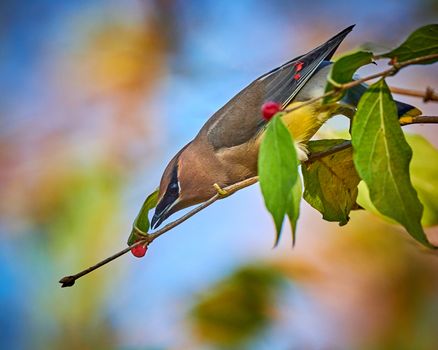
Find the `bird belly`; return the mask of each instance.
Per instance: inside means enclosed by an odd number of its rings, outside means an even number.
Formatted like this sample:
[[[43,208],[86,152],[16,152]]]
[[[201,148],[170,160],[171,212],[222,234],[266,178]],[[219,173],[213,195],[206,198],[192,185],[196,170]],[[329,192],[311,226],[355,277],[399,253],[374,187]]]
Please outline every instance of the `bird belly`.
[[[317,102],[312,104],[304,106],[294,111],[285,114],[281,117],[284,124],[291,134],[294,140],[298,155],[298,158],[302,161],[307,160],[308,151],[307,148],[307,143],[319,129],[323,123],[331,117],[332,113],[332,108],[326,106],[322,107],[320,103]],[[289,109],[297,107],[304,102],[292,102],[286,107]]]

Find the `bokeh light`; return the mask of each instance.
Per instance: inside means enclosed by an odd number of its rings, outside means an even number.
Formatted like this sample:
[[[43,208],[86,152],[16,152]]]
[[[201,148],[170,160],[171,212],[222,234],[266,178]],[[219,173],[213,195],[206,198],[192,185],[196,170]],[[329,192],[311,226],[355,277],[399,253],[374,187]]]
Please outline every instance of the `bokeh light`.
[[[88,266],[124,247],[133,221],[146,195],[154,190],[169,159],[196,134],[208,117],[253,79],[276,66],[315,47],[348,25],[357,24],[340,48],[339,53],[366,43],[383,49],[395,46],[417,27],[436,21],[438,10],[435,0],[377,1],[242,1],[114,0],[39,1],[3,0],[0,5],[0,318],[0,349],[175,349],[236,348],[267,349],[438,349],[438,259],[436,253],[424,251],[400,228],[366,212],[354,212],[348,225],[342,227],[326,222],[309,206],[303,203],[296,248],[291,249],[290,231],[285,230],[279,247],[273,250],[274,228],[256,185],[212,206],[154,242],[143,260],[127,255],[77,282],[73,288],[59,289],[58,278]],[[389,80],[389,84],[414,88],[438,87],[436,67],[416,66]],[[438,146],[436,127],[410,126],[405,130],[425,136],[432,145]],[[423,103],[418,99],[402,97],[403,101],[419,106],[427,114],[436,114],[436,105]],[[335,118],[323,132],[344,126]],[[437,228],[428,228],[428,234],[437,237]],[[361,72],[365,74],[376,67],[366,67]]]

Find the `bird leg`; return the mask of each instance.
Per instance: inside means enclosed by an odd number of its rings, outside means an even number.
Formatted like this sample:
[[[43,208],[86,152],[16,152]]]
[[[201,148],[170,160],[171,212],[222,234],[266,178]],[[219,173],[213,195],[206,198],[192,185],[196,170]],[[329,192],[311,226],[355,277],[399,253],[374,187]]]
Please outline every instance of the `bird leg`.
[[[221,197],[225,197],[230,194],[229,193],[218,185],[217,183],[214,183],[213,186],[215,188],[217,192],[220,196]]]

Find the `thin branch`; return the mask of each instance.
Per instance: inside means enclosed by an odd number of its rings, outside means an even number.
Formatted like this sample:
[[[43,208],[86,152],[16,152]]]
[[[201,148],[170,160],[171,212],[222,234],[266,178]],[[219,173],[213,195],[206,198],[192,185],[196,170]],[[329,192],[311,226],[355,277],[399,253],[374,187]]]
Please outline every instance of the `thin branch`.
[[[391,92],[395,94],[403,95],[422,98],[425,103],[429,102],[430,101],[434,102],[438,102],[438,94],[435,93],[433,88],[429,87],[427,87],[425,91],[421,91],[417,90],[407,89],[396,87],[390,87]]]
[[[227,194],[223,195],[218,193],[205,202],[196,207],[181,217],[165,226],[161,229],[151,234],[143,235],[145,237],[138,241],[109,257],[86,269],[74,275],[65,276],[58,282],[61,283],[61,287],[68,287],[73,286],[76,280],[89,273],[105,265],[128,252],[133,248],[139,245],[149,245],[160,236],[179,225],[191,217],[220,199],[227,197],[242,189],[252,185],[258,182],[258,176],[254,176],[229,186],[222,189]],[[329,149],[323,151],[310,154],[306,162],[312,162],[351,147],[351,140],[346,140],[346,141]],[[411,121],[405,120],[401,120],[401,125],[406,125],[420,123],[438,123],[438,116],[420,116],[411,118]]]
[[[218,200],[227,197],[244,188],[254,184],[258,181],[258,175],[229,186],[223,189],[227,194],[225,195],[218,193],[202,204],[196,207],[178,219],[170,223],[154,233],[144,235],[144,238],[96,264],[74,275],[66,276],[59,281],[62,287],[68,287],[73,286],[76,280],[89,273],[103,266],[128,252],[133,248],[139,245],[149,245],[157,238],[185,221],[194,215],[212,204]],[[327,97],[361,84],[372,79],[394,75],[401,69],[407,66],[438,58],[438,54],[433,54],[402,62],[403,63],[391,62],[392,66],[390,69],[356,80],[338,86],[334,89],[320,96],[307,101],[295,107],[289,109],[285,109],[284,112],[291,112]],[[343,150],[351,146],[351,141],[346,142],[336,146],[331,149],[321,152],[310,154],[308,161],[312,161]],[[406,125],[418,123],[438,123],[438,117],[434,116],[421,116],[411,118],[411,120],[401,119],[401,125]]]
[[[346,140],[346,141],[330,148],[319,152],[311,153],[308,158],[308,160],[304,163],[309,163],[341,151],[350,148],[352,145],[350,140]],[[404,117],[399,120],[401,126],[405,126],[413,124],[438,124],[438,116],[418,116],[414,117]]]
[[[122,250],[105,259],[94,265],[74,275],[66,276],[62,278],[59,282],[62,288],[66,287],[70,287],[74,285],[76,280],[89,273],[103,266],[128,252],[133,248],[139,245],[144,244],[144,241],[138,241]]]
[[[312,153],[309,155],[308,160],[304,162],[306,163],[310,163],[314,161],[325,157],[341,151],[347,149],[352,146],[351,145],[351,141],[349,140],[344,141],[344,142],[330,148],[329,149],[318,152]]]
[[[161,235],[177,226],[191,217],[200,211],[204,209],[218,200],[229,196],[241,189],[249,186],[256,183],[258,180],[258,175],[244,180],[240,182],[231,185],[222,189],[222,190],[226,192],[226,195],[224,195],[217,193],[212,197],[208,200],[187,213],[180,218],[172,222],[165,226],[161,229],[155,232],[150,234],[145,238],[144,242],[149,244]]]
[[[438,54],[432,54],[424,56],[401,62],[400,63],[391,61],[389,63],[392,67],[384,71],[356,80],[350,82],[342,85],[344,89],[348,89],[353,87],[359,85],[364,82],[381,77],[385,77],[394,75],[401,69],[411,65],[417,64],[438,58]]]
[[[218,200],[229,196],[239,190],[254,184],[258,181],[258,176],[255,176],[221,189],[227,193],[225,196],[218,193],[205,202],[196,207],[181,217],[165,226],[159,230],[151,234],[143,235],[145,237],[124,249],[88,268],[74,275],[65,276],[58,282],[61,283],[61,287],[68,287],[73,286],[76,280],[89,273],[103,266],[128,252],[133,248],[139,245],[149,245],[157,238],[185,221],[202,210],[206,208]]]
[[[400,119],[400,123],[402,126],[414,124],[437,124],[438,122],[438,116],[417,116],[415,117],[403,117]]]

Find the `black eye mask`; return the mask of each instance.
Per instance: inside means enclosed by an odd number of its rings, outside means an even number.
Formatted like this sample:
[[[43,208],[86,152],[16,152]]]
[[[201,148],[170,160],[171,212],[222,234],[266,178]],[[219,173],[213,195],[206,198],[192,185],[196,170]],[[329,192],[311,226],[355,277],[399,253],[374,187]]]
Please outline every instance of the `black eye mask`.
[[[156,208],[156,213],[163,213],[176,201],[179,196],[179,190],[180,190],[179,186],[177,172],[178,174],[178,168],[176,164],[172,172],[171,180],[167,187],[166,191],[161,200],[158,204]],[[161,219],[163,220],[166,218],[164,217]]]

